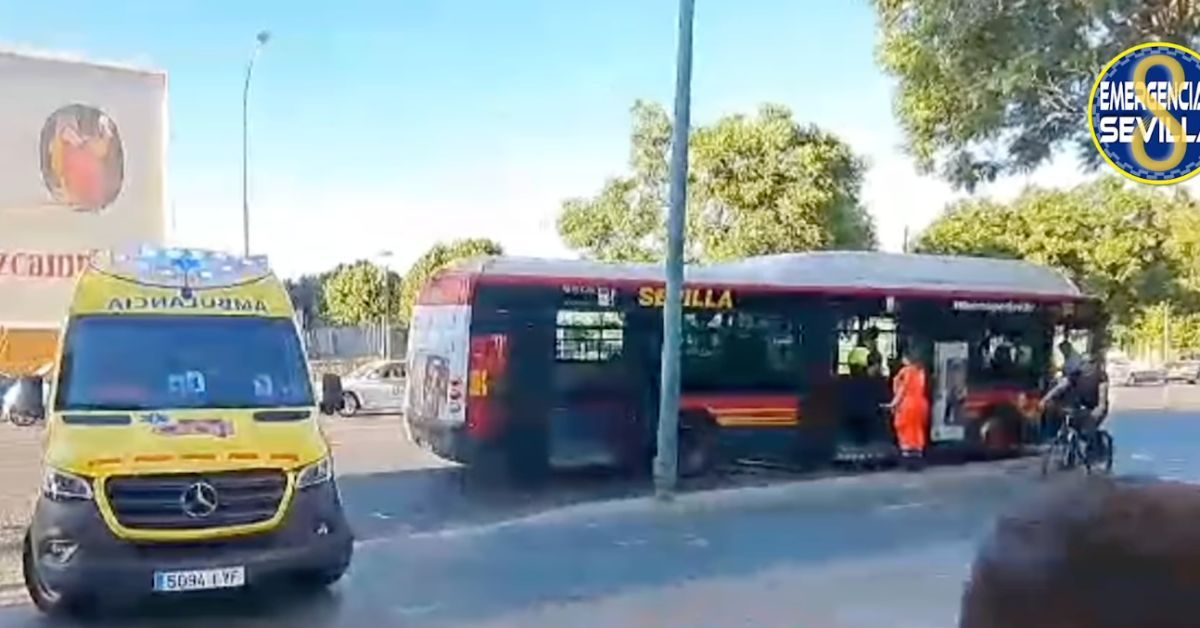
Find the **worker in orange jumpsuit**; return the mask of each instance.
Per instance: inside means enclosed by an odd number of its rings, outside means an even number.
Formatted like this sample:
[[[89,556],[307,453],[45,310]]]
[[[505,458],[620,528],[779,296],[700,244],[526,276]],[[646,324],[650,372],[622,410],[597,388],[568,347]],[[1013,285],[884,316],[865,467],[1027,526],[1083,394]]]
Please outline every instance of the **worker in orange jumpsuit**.
[[[930,415],[930,405],[927,395],[927,373],[911,349],[904,353],[902,366],[893,381],[893,399],[889,405],[892,411],[894,428],[905,465],[912,467],[920,464],[927,446]]]

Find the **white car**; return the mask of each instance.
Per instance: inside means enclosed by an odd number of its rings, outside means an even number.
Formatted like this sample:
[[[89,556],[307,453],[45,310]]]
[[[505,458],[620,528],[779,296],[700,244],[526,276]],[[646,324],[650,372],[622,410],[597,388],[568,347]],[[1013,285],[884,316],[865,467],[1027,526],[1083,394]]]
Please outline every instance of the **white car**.
[[[15,410],[21,394],[28,384],[25,379],[7,376],[0,376],[0,417],[0,421],[12,422],[17,425],[30,425],[44,419],[44,416],[22,415]],[[41,384],[43,414],[49,405],[52,365],[47,364],[35,371],[31,376]]]
[[[1165,383],[1168,375],[1164,369],[1154,367],[1143,363],[1133,362],[1123,358],[1110,358],[1107,364],[1107,375],[1110,382],[1117,386],[1135,386],[1145,383],[1153,383],[1158,384]]]
[[[342,378],[343,402],[340,414],[347,417],[366,411],[397,411],[402,407],[405,392],[406,378],[405,362],[394,360],[380,360],[363,365]]]

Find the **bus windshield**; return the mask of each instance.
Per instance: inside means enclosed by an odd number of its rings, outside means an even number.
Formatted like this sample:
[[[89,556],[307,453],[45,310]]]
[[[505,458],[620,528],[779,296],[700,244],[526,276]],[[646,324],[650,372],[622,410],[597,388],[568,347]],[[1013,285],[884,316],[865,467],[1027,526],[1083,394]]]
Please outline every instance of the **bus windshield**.
[[[56,405],[59,410],[138,410],[192,408],[260,408],[306,406],[314,403],[302,348],[292,320],[277,318],[210,316],[96,316],[76,319],[71,323],[66,340]]]

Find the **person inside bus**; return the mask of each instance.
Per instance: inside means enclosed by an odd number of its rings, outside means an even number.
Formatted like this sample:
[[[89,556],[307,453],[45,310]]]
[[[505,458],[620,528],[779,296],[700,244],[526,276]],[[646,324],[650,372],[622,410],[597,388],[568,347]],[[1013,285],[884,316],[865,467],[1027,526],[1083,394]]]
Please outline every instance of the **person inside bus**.
[[[923,460],[924,454],[927,445],[930,415],[930,405],[928,397],[927,373],[916,353],[915,347],[910,346],[903,352],[902,365],[893,382],[893,398],[889,406],[893,415],[893,423],[903,462],[909,469],[918,469]]]
[[[997,380],[1004,380],[1009,379],[1014,376],[1016,362],[1014,354],[1014,346],[1007,336],[1001,335],[995,337],[990,361],[992,374]]]
[[[883,357],[878,348],[878,331],[872,327],[857,334],[856,345],[852,348],[847,358],[847,364],[851,375],[866,375],[872,377],[881,377],[882,371]]]
[[[843,406],[847,431],[853,444],[861,446],[869,444],[876,434],[879,421],[878,408],[886,400],[886,389],[881,390],[885,398],[881,399],[878,379],[882,374],[882,357],[876,345],[876,334],[873,328],[858,334],[856,343],[847,357],[847,364],[850,375],[841,386]]]

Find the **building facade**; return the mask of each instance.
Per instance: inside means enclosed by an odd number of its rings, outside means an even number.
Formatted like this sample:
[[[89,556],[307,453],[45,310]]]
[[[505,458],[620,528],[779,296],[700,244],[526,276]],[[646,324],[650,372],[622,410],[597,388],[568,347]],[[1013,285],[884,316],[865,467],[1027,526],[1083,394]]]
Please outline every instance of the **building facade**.
[[[75,279],[94,251],[143,243],[163,244],[166,227],[167,75],[160,72],[43,55],[0,51],[0,80],[8,97],[0,99],[0,372],[21,373],[34,370],[52,358]]]

